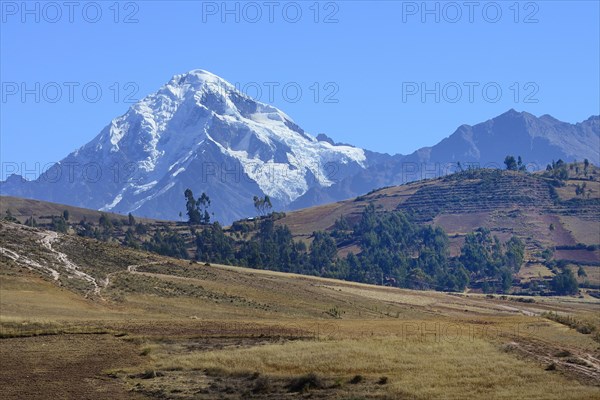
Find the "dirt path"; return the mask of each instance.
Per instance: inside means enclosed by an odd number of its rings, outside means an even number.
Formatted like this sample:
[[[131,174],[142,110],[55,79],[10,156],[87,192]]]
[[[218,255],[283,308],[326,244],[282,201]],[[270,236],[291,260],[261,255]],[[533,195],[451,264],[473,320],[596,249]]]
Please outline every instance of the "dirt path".
[[[34,268],[40,270],[44,271],[50,274],[55,281],[58,281],[60,275],[58,271],[54,269],[47,266],[42,265],[30,259],[15,252],[2,247],[0,247],[0,253],[14,261],[24,263],[28,269],[33,270]]]
[[[129,391],[120,380],[110,378],[105,371],[112,369],[140,365],[146,361],[139,355],[136,346],[110,335],[55,335],[37,337],[6,339],[0,340],[0,356],[2,367],[0,371],[0,387],[2,387],[1,399],[38,399],[109,400],[145,399],[145,397]]]
[[[61,273],[64,274],[58,267],[62,267],[66,272],[69,277],[74,277],[88,283],[92,287],[85,296],[88,297],[90,292],[102,299],[100,292],[100,287],[94,277],[82,271],[80,267],[69,260],[68,256],[64,253],[57,250],[53,247],[53,243],[57,241],[59,237],[59,233],[52,231],[35,232],[41,237],[39,241],[43,247],[50,251],[58,261],[58,265],[53,265],[54,268],[39,263],[12,250],[0,247],[0,253],[18,263],[23,264],[30,270],[37,269],[50,274],[54,280],[60,284]]]
[[[148,265],[154,265],[164,263],[166,262],[162,262],[156,261],[158,262],[150,262],[143,264],[134,264],[127,266],[126,271],[133,274],[138,273],[137,268],[142,267]],[[117,271],[107,275],[105,279],[101,282],[102,289],[106,289],[109,285],[110,287],[112,277],[117,274],[124,272],[125,271]],[[101,297],[99,293],[98,291],[99,296]]]
[[[80,267],[79,267],[68,259],[67,255],[53,248],[52,244],[58,239],[58,233],[51,231],[45,231],[41,233],[42,237],[41,242],[44,247],[51,251],[66,270],[71,274],[76,277],[89,283],[92,287],[92,293],[100,297],[100,287],[94,277],[81,271]]]

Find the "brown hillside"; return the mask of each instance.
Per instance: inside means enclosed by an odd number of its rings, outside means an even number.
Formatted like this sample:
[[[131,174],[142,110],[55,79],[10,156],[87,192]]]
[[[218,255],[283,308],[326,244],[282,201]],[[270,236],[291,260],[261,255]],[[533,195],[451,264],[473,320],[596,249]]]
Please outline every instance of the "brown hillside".
[[[514,234],[525,240],[530,251],[559,246],[574,246],[579,243],[594,245],[600,244],[600,197],[598,168],[591,168],[586,175],[582,171],[569,170],[569,180],[558,181],[547,174],[531,174],[513,171],[487,170],[468,171],[440,178],[380,189],[354,199],[288,213],[279,223],[288,225],[296,237],[308,239],[315,230],[331,230],[336,220],[343,215],[352,223],[358,220],[364,207],[372,202],[382,211],[398,210],[412,215],[419,222],[436,224],[444,228],[452,240],[453,253],[457,251],[465,234],[479,227],[486,227],[503,240]],[[556,255],[573,261],[599,263],[600,252],[596,250],[569,249]],[[581,195],[575,195],[575,187],[586,182],[586,192]]]

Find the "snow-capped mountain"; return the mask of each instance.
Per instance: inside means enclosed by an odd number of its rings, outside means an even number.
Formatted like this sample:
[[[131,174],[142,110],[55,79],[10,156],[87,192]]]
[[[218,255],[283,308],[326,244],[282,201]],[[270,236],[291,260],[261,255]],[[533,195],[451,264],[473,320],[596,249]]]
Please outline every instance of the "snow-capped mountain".
[[[220,221],[225,222],[255,214],[252,196],[269,194],[276,207],[284,207],[314,187],[326,187],[369,166],[364,150],[347,145],[337,145],[323,139],[319,140],[303,131],[289,116],[272,106],[255,101],[221,78],[202,70],[196,70],[175,76],[155,93],[146,97],[134,105],[123,115],[113,120],[93,140],[69,155],[36,181],[18,185],[14,178],[3,185],[3,194],[12,194],[109,211],[177,220],[179,212],[185,210],[183,192],[188,186],[198,195],[205,191],[212,199],[211,210]]]
[[[599,164],[600,132],[600,117],[596,116],[577,124],[565,123],[547,115],[538,118],[528,113],[511,110],[497,117],[473,126],[462,125],[452,135],[431,147],[424,147],[407,156],[381,154],[335,142],[325,135],[312,136],[303,131],[288,115],[272,106],[255,101],[221,78],[200,69],[175,76],[165,85],[133,106],[123,115],[113,120],[90,142],[67,156],[35,181],[28,182],[15,175],[0,183],[0,193],[126,214],[166,219],[178,219],[180,211],[185,214],[184,190],[189,187],[198,196],[204,191],[211,199],[214,218],[225,224],[255,214],[252,197],[269,195],[276,210],[295,209],[350,198],[380,187],[438,176],[455,171],[457,163],[501,167],[506,154],[521,155],[526,163],[535,163],[540,168],[559,158],[569,161],[588,158],[591,163]]]

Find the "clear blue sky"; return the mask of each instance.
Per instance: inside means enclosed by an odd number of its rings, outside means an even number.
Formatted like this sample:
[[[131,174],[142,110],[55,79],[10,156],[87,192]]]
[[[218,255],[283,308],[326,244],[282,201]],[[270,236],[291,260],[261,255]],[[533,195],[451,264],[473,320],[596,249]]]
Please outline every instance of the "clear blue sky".
[[[325,133],[337,140],[381,152],[404,153],[435,143],[452,133],[460,124],[481,122],[512,108],[538,115],[549,114],[567,122],[578,122],[600,112],[599,1],[549,1],[527,2],[477,2],[471,10],[462,2],[427,2],[431,14],[423,13],[422,2],[379,1],[305,2],[229,2],[225,11],[221,2],[171,1],[108,2],[77,2],[73,9],[58,3],[28,2],[25,11],[21,2],[1,1],[0,71],[2,84],[1,161],[25,163],[27,167],[57,161],[98,134],[101,129],[128,109],[127,98],[140,98],[156,90],[173,75],[197,68],[208,70],[245,89],[256,98],[256,85],[262,88],[261,100],[278,106],[311,134]],[[422,83],[432,92],[421,98]],[[98,86],[103,94],[94,102]],[[302,89],[302,96],[297,100],[296,88]],[[23,88],[31,91],[23,97]]]

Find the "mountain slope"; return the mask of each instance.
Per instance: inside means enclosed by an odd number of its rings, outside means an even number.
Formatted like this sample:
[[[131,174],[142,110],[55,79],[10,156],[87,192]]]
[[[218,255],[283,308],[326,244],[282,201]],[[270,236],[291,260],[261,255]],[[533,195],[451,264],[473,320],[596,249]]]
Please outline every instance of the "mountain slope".
[[[600,117],[594,116],[579,124],[564,123],[546,115],[538,118],[530,114],[513,110],[476,126],[462,125],[450,136],[434,146],[420,149],[406,156],[381,154],[335,142],[325,135],[314,137],[308,134],[283,112],[271,106],[253,100],[219,77],[203,70],[196,70],[174,77],[156,92],[136,103],[123,115],[113,120],[91,141],[70,154],[33,182],[14,175],[0,183],[0,194],[36,199],[125,214],[131,212],[138,216],[176,220],[184,209],[183,191],[190,187],[196,195],[206,192],[212,200],[211,213],[224,224],[255,214],[252,200],[254,196],[270,195],[275,208],[281,210],[302,208],[355,197],[376,188],[440,176],[456,170],[458,161],[463,165],[500,166],[506,154],[521,155],[533,170],[543,168],[554,159],[588,159],[597,165],[600,161]]]
[[[115,119],[93,140],[69,155],[34,182],[24,182],[14,176],[2,185],[2,193],[104,210],[170,219],[176,219],[184,204],[183,191],[188,187],[197,193],[207,192],[213,200],[212,210],[222,222],[253,214],[252,196],[268,194],[277,207],[284,207],[312,187],[333,185],[330,174],[343,179],[368,165],[364,150],[345,145],[335,145],[308,135],[285,114],[276,108],[255,101],[239,92],[232,85],[216,76],[200,69],[182,75],[176,75],[156,93],[148,96],[130,108],[126,114]]]
[[[571,124],[560,121],[548,115],[537,117],[526,112],[519,113],[513,109],[495,118],[474,126],[462,125],[449,137],[432,147],[423,148],[406,157],[406,161],[444,163],[452,162],[488,164],[501,165],[506,154],[518,154],[535,169],[542,169],[552,160],[561,158],[566,161],[588,159],[597,164],[600,159],[600,117],[594,116],[581,123]]]
[[[293,203],[291,208],[302,208],[334,201],[338,201],[359,195],[378,187],[397,185],[418,180],[439,177],[458,170],[458,162],[465,168],[471,166],[493,168],[504,168],[503,162],[506,155],[520,155],[531,171],[543,170],[553,160],[561,159],[568,161],[588,159],[592,163],[598,165],[600,161],[600,116],[593,116],[580,123],[572,124],[560,121],[548,115],[537,117],[529,113],[510,110],[500,116],[474,126],[462,125],[453,134],[431,147],[425,147],[405,156],[396,156],[382,163],[371,166],[329,187],[323,188],[315,187]]]
[[[506,241],[513,234],[523,239],[531,253],[547,248],[556,249],[555,258],[595,264],[600,263],[600,251],[596,248],[588,249],[584,247],[600,245],[600,168],[591,166],[585,171],[583,163],[569,165],[568,170],[569,177],[558,185],[549,172],[531,174],[522,172],[481,169],[453,174],[449,176],[379,189],[356,198],[290,212],[276,223],[288,226],[296,238],[310,240],[315,231],[333,231],[339,218],[343,216],[351,226],[360,221],[364,208],[373,203],[379,212],[398,210],[412,216],[418,223],[439,225],[448,233],[454,255],[462,245],[465,234],[481,227],[487,228]],[[585,193],[577,195],[577,189],[585,184]],[[600,278],[596,269],[593,276]]]

